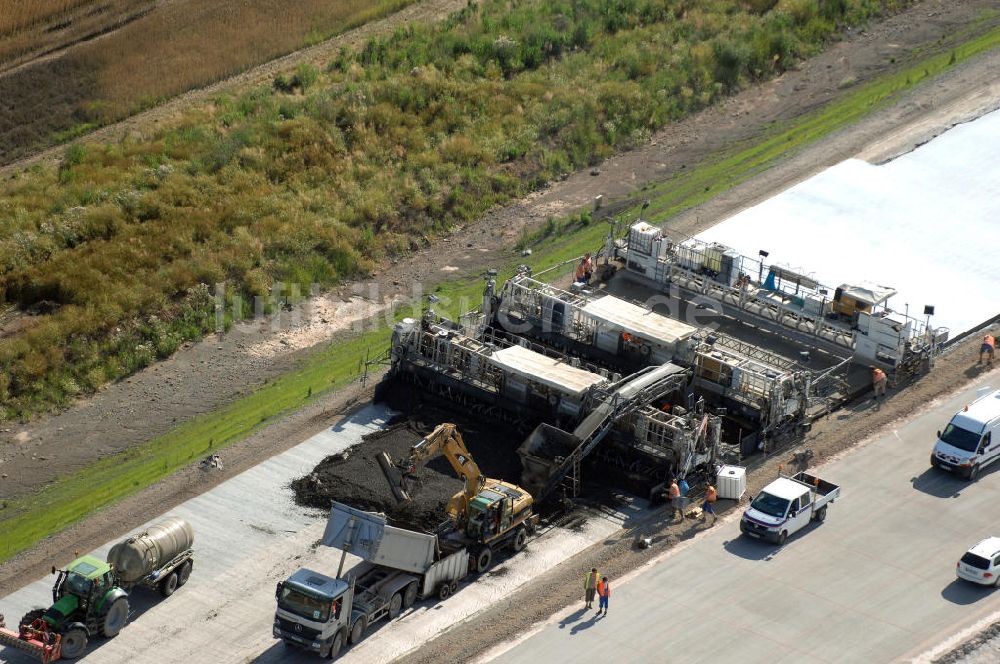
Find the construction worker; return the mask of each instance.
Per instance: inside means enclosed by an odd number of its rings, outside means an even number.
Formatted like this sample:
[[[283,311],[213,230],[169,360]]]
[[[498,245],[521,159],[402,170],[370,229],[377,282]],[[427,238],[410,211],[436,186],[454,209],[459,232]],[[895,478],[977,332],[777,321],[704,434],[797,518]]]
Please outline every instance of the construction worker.
[[[607,576],[604,576],[599,583],[597,589],[597,593],[599,597],[599,609],[597,613],[598,615],[607,614],[609,597],[611,593],[609,580]]]
[[[593,273],[594,268],[590,252],[587,253],[585,253],[582,263],[584,268],[584,272],[585,280],[589,283]]]
[[[712,514],[712,523],[714,523],[717,517],[714,508],[714,504],[717,500],[717,491],[713,485],[709,484],[706,490],[705,499],[702,508],[703,512],[702,516],[702,520],[705,520],[707,514]]]
[[[671,479],[668,489],[667,496],[672,512],[672,518],[676,518],[677,514],[679,513],[682,521],[684,516],[681,504],[680,491],[679,485],[675,479]]]
[[[872,381],[875,401],[878,401],[879,397],[885,395],[887,384],[887,376],[884,371],[880,368],[872,366]]]
[[[585,577],[584,589],[585,593],[585,608],[592,608],[592,604],[600,577],[596,568],[593,568]]]
[[[680,511],[681,509],[682,518],[687,509],[689,502],[687,495],[690,489],[689,485],[683,477],[678,480]]]
[[[996,342],[994,336],[990,334],[986,334],[983,339],[983,344],[982,342],[979,358],[979,363],[983,363],[983,356],[986,355],[987,359],[987,363],[990,367],[993,362],[995,351]]]

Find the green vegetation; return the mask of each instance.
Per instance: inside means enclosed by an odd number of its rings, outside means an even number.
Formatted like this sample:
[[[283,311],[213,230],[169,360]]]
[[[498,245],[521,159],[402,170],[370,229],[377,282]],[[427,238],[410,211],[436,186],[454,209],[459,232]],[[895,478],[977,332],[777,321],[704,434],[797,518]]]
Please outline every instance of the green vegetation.
[[[252,297],[267,293],[275,282],[328,285],[369,272],[381,260],[410,250],[431,236],[557,177],[645,140],[663,124],[703,107],[744,84],[773,76],[836,35],[841,26],[905,4],[904,0],[786,0],[767,2],[632,0],[490,1],[470,5],[437,26],[410,26],[369,42],[356,53],[341,52],[324,73],[302,70],[280,84],[220,98],[150,138],[97,146],[71,146],[60,169],[34,169],[0,186],[0,300],[38,314],[21,320],[21,332],[0,341],[0,411],[3,417],[25,417],[128,374],[215,326],[209,287],[220,283],[228,320],[246,314]]]
[[[191,462],[242,439],[257,428],[297,408],[313,398],[341,386],[360,375],[364,356],[375,356],[388,345],[389,329],[384,325],[337,343],[313,355],[298,369],[213,413],[199,417],[140,447],[96,463],[49,486],[38,495],[0,504],[0,531],[11,533],[0,552],[1,562],[94,511],[140,490]],[[866,83],[820,110],[799,119],[759,141],[720,154],[643,193],[651,197],[651,205],[645,214],[652,219],[665,219],[747,179],[798,150],[863,117],[896,96],[952,65],[1000,45],[1000,27],[958,46],[951,52],[930,56],[903,70]],[[586,212],[561,219],[551,219],[536,233],[521,239],[524,246],[533,246],[534,254],[524,262],[538,269],[569,261],[601,245],[609,227]],[[484,283],[480,277],[447,280],[433,289],[441,302],[434,307],[440,314],[454,317],[478,303]],[[500,279],[511,276],[519,260],[501,267]],[[634,218],[639,206],[622,213],[625,219]],[[396,319],[415,312],[396,312]]]

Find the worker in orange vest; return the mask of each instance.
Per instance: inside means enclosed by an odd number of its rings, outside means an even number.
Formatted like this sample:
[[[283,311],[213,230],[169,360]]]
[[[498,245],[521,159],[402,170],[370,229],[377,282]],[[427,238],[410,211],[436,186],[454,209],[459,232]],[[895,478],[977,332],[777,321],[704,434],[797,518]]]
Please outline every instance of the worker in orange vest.
[[[982,342],[979,358],[979,363],[982,363],[984,354],[987,356],[987,363],[991,366],[993,362],[995,351],[996,342],[994,336],[990,334],[986,334],[983,339],[983,344]]]
[[[707,514],[711,514],[713,525],[717,517],[717,516],[714,510],[714,504],[717,500],[717,491],[713,485],[709,484],[706,489],[705,500],[702,506],[703,513],[702,514],[702,520],[705,520]]]
[[[872,381],[874,393],[874,398],[876,402],[878,401],[880,396],[884,396],[886,391],[887,383],[887,376],[884,371],[880,368],[872,366]]]
[[[611,592],[608,576],[603,576],[597,587],[597,593],[599,597],[599,609],[597,613],[599,615],[603,614],[606,616],[608,609],[608,603]]]

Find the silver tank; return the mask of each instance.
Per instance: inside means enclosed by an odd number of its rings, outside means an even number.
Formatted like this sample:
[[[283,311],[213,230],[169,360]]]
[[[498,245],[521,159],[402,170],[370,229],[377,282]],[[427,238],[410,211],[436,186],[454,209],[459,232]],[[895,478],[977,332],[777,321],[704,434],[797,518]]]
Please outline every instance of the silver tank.
[[[114,567],[125,584],[134,584],[153,571],[164,565],[182,552],[192,547],[194,539],[193,529],[189,523],[178,517],[168,517],[150,526],[147,530],[113,546],[107,556],[107,562]]]

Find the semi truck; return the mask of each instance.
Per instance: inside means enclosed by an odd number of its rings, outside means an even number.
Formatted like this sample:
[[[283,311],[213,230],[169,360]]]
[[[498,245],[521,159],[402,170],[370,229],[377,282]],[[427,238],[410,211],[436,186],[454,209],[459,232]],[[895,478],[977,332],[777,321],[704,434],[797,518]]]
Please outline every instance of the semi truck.
[[[840,496],[840,487],[803,471],[791,477],[782,476],[768,484],[753,499],[741,518],[740,527],[742,533],[752,538],[765,539],[780,545],[789,537],[813,521],[821,522],[825,520],[828,505]]]
[[[52,566],[52,573],[57,575],[52,592],[53,604],[48,608],[36,608],[26,613],[20,620],[17,632],[6,629],[4,618],[0,614],[0,644],[23,651],[47,664],[61,658],[74,659],[84,655],[90,640],[96,637],[113,638],[126,626],[130,611],[128,595],[138,585],[157,590],[166,598],[187,582],[193,567],[193,531],[189,523],[177,517],[169,517],[113,546],[104,561],[90,555],[79,557],[61,571]]]
[[[289,646],[312,651],[323,657],[336,658],[345,646],[359,642],[372,624],[383,619],[393,619],[419,599],[435,596],[445,599],[455,592],[459,581],[469,573],[469,551],[463,546],[454,546],[432,534],[421,533],[387,525],[384,515],[367,512],[334,502],[321,544],[342,550],[340,565],[335,577],[303,567],[276,586],[277,605],[272,634]],[[344,575],[344,564],[349,552],[362,560]]]

